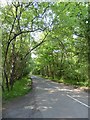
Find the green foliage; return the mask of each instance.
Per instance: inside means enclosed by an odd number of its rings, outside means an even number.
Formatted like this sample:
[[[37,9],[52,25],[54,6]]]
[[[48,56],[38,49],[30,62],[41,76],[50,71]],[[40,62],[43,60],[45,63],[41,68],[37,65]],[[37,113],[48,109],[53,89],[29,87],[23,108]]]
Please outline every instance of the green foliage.
[[[62,81],[70,84],[83,85],[87,86],[88,76],[88,69],[87,52],[88,50],[87,45],[87,41],[84,35],[84,28],[81,27],[81,23],[86,16],[87,12],[87,8],[86,4],[78,3],[54,3],[56,4],[52,4],[51,8],[57,20],[55,18],[55,24],[51,32],[47,38],[47,40],[44,44],[44,45],[39,48],[36,53],[38,57],[35,59],[36,69],[33,70],[35,71],[34,73],[40,74],[47,77],[52,78],[52,80],[60,82],[61,78],[63,78],[63,80]],[[84,13],[83,11],[84,8]]]
[[[44,31],[43,28],[45,27],[44,24],[45,15],[43,16],[46,10],[45,10],[48,5],[47,3],[44,3],[42,8],[42,6],[41,3],[36,3],[38,7],[38,10],[36,7],[35,3],[27,3],[19,2],[15,1],[17,2],[13,2],[9,5],[3,6],[1,8],[1,15],[0,13],[2,24],[2,29],[3,33],[2,38],[2,51],[3,55],[2,56],[3,60],[2,65],[3,63],[3,84],[5,83],[8,90],[13,88],[13,84],[20,78],[21,78],[26,75],[27,75],[32,71],[33,67],[33,62],[31,56],[31,49],[36,46],[38,45],[36,44],[35,46],[35,40],[33,39],[32,32],[39,31],[41,28],[42,30],[40,31]],[[41,16],[42,19],[40,19],[40,14]],[[38,21],[38,25],[37,23]]]
[[[90,45],[89,39],[88,24],[89,20],[88,15],[88,7],[87,3],[68,2],[54,2],[56,3],[50,2],[40,2],[42,3],[35,2],[31,2],[27,3],[19,2],[15,1],[17,2],[13,2],[9,5],[0,8],[1,9],[1,13],[0,15],[2,23],[2,32],[3,30],[2,39],[2,53],[3,79],[3,85],[5,85],[5,83],[8,90],[13,88],[14,83],[19,79],[33,71],[34,74],[39,74],[53,79],[57,79],[58,81],[62,78],[66,81],[70,80],[70,83],[81,84],[85,82],[85,86],[89,78],[89,75],[87,71],[90,63],[88,59],[86,59],[90,57],[89,53],[90,53],[88,49]],[[32,50],[36,57],[37,58],[32,58]],[[46,33],[47,34],[45,38],[46,39],[43,39],[43,35],[44,37]],[[39,35],[40,31],[42,33]]]
[[[2,95],[3,100],[12,100],[14,98],[25,95],[27,93],[31,90],[31,79],[27,77],[22,77],[24,78],[17,80],[19,81],[16,81],[13,87],[13,90],[9,92],[7,91],[3,92]]]

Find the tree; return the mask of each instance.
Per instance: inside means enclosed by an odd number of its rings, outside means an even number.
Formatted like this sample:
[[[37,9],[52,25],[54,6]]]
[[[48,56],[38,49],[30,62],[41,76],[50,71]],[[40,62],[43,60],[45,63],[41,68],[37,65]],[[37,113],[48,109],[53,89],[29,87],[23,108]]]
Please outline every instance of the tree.
[[[75,81],[76,83],[81,82],[87,81],[88,78],[87,73],[87,45],[90,46],[89,41],[89,28],[87,23],[89,23],[89,16],[87,19],[87,14],[89,10],[86,3],[63,3],[55,2],[57,3],[49,2],[44,2],[40,3],[34,2],[30,2],[26,3],[17,1],[9,4],[3,7],[2,5],[1,10],[1,14],[0,14],[2,21],[2,29],[3,33],[2,38],[2,53],[3,53],[2,57],[3,61],[2,60],[3,66],[3,85],[6,84],[7,90],[12,89],[15,81],[18,80],[24,76],[29,74],[29,73],[32,69],[32,61],[35,65],[34,72],[35,73],[41,74],[45,76],[52,77],[53,79],[57,78],[58,80],[62,78],[65,80],[69,79]],[[37,57],[36,58],[34,63],[32,58],[31,55],[33,50]],[[88,65],[89,63],[89,59],[90,55],[88,50]],[[42,34],[40,38],[38,37],[40,32],[40,34]],[[35,35],[38,34],[38,36]],[[84,71],[81,70],[83,69]]]
[[[46,12],[49,6],[49,3],[35,3],[31,2],[27,3],[19,2],[12,2],[11,4],[6,6],[3,8],[2,9],[1,14],[3,26],[3,37],[2,35],[3,41],[3,62],[3,68],[5,81],[7,89],[9,90],[9,87],[10,85],[12,90],[13,86],[13,85],[16,79],[18,79],[23,76],[23,75],[28,74],[29,70],[26,74],[26,70],[28,69],[29,64],[29,60],[31,59],[30,55],[31,51],[40,45],[44,42],[44,39],[39,43],[34,46],[33,45],[30,49],[30,43],[31,41],[35,42],[34,41],[31,36],[32,31],[33,32],[40,31],[44,31],[48,28],[48,24],[46,27],[45,24],[45,20]],[[22,65],[23,63],[23,67]]]
[[[36,62],[39,63],[37,68],[38,68],[39,72],[41,71],[44,76],[52,77],[53,79],[58,78],[58,80],[62,78],[65,80],[69,80],[68,79],[72,82],[73,81],[76,83],[74,84],[79,84],[80,82],[84,82],[88,80],[87,71],[87,42],[84,33],[84,29],[82,28],[80,23],[87,13],[87,7],[85,3],[56,3],[52,4],[51,8],[53,12],[53,16],[55,16],[55,23],[48,37],[47,36],[47,40],[43,46],[41,46],[37,53],[38,55],[37,59],[36,57]],[[36,73],[36,70],[35,71]]]

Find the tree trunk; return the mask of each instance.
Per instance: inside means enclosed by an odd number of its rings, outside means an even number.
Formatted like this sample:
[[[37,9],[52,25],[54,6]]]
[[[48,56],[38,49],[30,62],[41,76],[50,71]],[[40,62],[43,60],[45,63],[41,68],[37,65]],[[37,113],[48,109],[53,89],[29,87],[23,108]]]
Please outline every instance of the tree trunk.
[[[16,59],[15,54],[15,40],[12,44],[12,57],[11,70],[10,81],[11,91],[13,88],[14,83],[14,79],[15,67],[15,63]]]
[[[47,64],[47,73],[46,71],[48,78],[49,76],[49,68]]]
[[[8,77],[6,72],[6,68],[4,68],[4,74],[6,81],[6,87],[9,92],[9,84]]]

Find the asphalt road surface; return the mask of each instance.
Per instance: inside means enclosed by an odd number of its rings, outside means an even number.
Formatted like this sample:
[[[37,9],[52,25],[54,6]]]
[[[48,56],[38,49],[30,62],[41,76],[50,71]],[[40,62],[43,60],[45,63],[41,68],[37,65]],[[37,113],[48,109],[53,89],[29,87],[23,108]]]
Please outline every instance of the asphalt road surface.
[[[3,104],[3,110],[2,115],[3,113],[3,118],[88,118],[88,111],[90,107],[88,104],[88,93],[81,91],[78,89],[74,89],[74,88],[70,86],[66,86],[66,85],[53,82],[49,80],[44,79],[40,77],[34,76],[32,76],[33,82],[33,88],[32,92],[29,93],[22,97],[17,98],[6,104]]]

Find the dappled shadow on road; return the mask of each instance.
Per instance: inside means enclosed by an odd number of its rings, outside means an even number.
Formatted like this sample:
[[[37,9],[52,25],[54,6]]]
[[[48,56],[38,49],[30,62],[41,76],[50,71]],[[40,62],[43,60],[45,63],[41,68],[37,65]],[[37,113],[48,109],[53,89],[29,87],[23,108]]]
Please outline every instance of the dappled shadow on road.
[[[75,96],[73,97],[78,97],[82,98],[80,97],[84,95],[78,95],[80,91],[73,90],[73,88],[68,86],[66,86],[62,84],[58,84],[54,82],[51,82],[51,81],[40,78],[34,77],[33,80],[34,86],[35,84],[36,96],[37,108],[38,109],[42,112],[43,116],[44,117],[48,116],[48,118],[53,118],[51,117],[58,118],[62,118],[60,117],[65,118],[65,117],[68,118],[76,118],[76,117],[80,118],[84,116],[84,117],[86,116],[87,118],[88,114],[88,110],[87,112],[86,110],[84,114],[82,109],[83,108],[78,109],[83,113],[83,115],[82,115],[78,113],[77,115],[77,109],[78,105],[74,107],[76,108],[74,109],[73,109],[75,101],[74,101],[71,106],[71,101],[67,99],[67,96],[66,95],[70,93],[71,94],[73,95],[74,92]],[[71,112],[67,110],[70,106]]]
[[[3,112],[2,117],[5,118],[32,118],[32,116],[37,117],[38,115],[41,119],[42,117],[42,115],[39,109],[37,109],[36,97],[35,92],[36,94],[34,87],[32,91],[32,92],[28,94],[25,95],[25,96],[15,99],[10,102],[9,102],[5,105],[3,105]]]
[[[29,116],[28,116],[29,118],[38,118],[39,115],[40,118],[43,118],[41,111],[38,109],[37,101],[36,101],[36,89],[34,88],[34,85],[33,86],[32,96],[31,97],[32,97],[31,99],[33,100],[30,101],[30,104],[26,105],[26,106],[24,106],[24,109],[28,111],[32,111],[30,112]],[[30,97],[29,97],[30,100]],[[28,96],[28,95],[27,95]],[[31,102],[32,101],[32,102]]]
[[[80,117],[86,118],[88,115],[86,108],[78,107],[78,105],[75,105],[75,101],[73,102],[66,96],[68,94],[73,95],[74,92],[74,96],[73,97],[81,98],[81,96],[84,97],[80,94],[79,96],[80,91],[74,91],[72,87],[66,86],[62,84],[60,84],[47,80],[37,77],[34,76],[32,77],[33,81],[33,88],[32,92],[24,96],[10,102],[6,105],[5,105],[2,107],[6,109],[3,110],[3,118],[56,118],[62,118],[62,120],[67,120],[63,118],[82,118]],[[80,113],[77,112],[77,108],[80,112]],[[68,110],[70,109],[71,111]],[[72,102],[72,104],[70,103]]]

